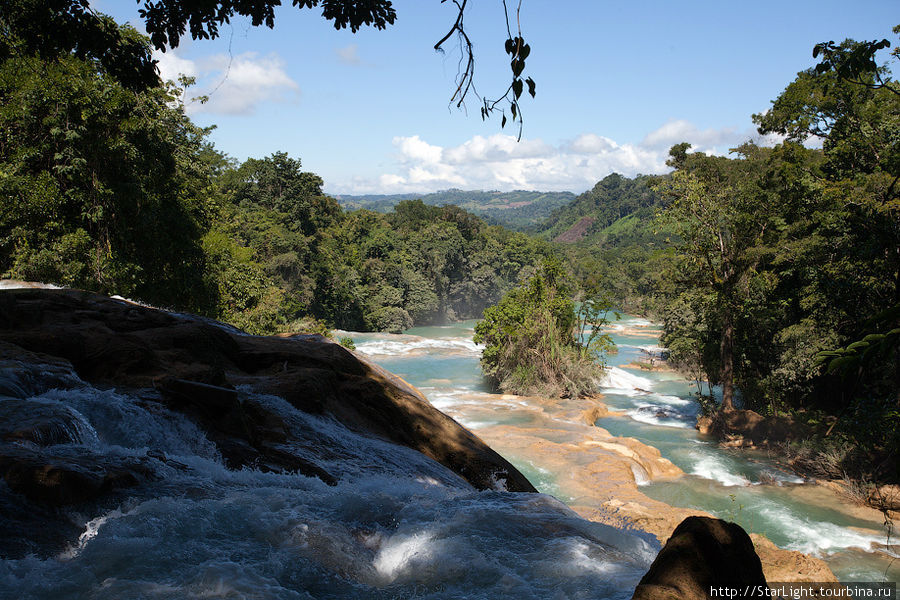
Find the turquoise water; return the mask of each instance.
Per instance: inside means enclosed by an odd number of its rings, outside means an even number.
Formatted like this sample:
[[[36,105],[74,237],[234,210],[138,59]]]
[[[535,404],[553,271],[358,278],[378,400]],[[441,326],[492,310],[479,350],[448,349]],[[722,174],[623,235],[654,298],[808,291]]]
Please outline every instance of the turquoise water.
[[[821,556],[841,580],[897,580],[900,576],[900,560],[895,562],[891,552],[874,551],[887,540],[882,522],[852,516],[834,507],[840,501],[831,493],[809,485],[764,453],[724,449],[699,435],[693,427],[697,413],[692,384],[676,374],[625,367],[648,359],[648,353],[658,349],[660,328],[645,320],[627,316],[608,329],[619,351],[607,357],[608,371],[603,383],[604,402],[623,413],[599,420],[596,424],[617,436],[632,437],[654,447],[687,474],[677,480],[650,482],[640,488],[646,495],[671,505],[702,510],[739,523],[750,532],[761,533],[780,546]],[[350,334],[360,350],[422,390],[433,404],[475,431],[486,425],[505,425],[526,430],[547,426],[526,401],[492,394],[481,376],[478,364],[480,349],[471,342],[475,320],[446,326],[413,328],[403,335],[375,334]],[[551,469],[537,461],[507,456],[541,491],[558,497],[566,503],[573,500],[562,495]],[[562,441],[566,435],[565,429],[554,432],[539,430],[550,441]]]

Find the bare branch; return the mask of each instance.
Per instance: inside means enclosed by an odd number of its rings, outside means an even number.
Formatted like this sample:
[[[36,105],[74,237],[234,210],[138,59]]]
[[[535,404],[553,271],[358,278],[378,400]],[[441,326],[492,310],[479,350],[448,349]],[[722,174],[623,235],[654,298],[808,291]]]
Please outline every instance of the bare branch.
[[[504,10],[508,37],[505,44],[506,53],[510,55],[511,81],[503,93],[493,100],[479,95],[474,83],[475,69],[474,46],[465,29],[464,18],[468,0],[452,0],[457,9],[457,16],[451,28],[434,46],[436,51],[443,52],[443,47],[454,35],[459,40],[460,50],[460,61],[456,80],[457,86],[450,99],[450,104],[455,104],[456,108],[464,108],[466,99],[471,95],[475,96],[481,105],[481,115],[483,120],[499,110],[502,116],[501,128],[507,123],[506,109],[508,108],[514,122],[518,124],[518,139],[521,139],[524,120],[519,100],[526,87],[531,96],[535,97],[535,84],[532,78],[522,79],[526,59],[530,52],[530,47],[525,43],[521,31],[521,9],[523,0],[519,0],[516,7],[516,36],[513,35],[507,1],[501,0]],[[442,4],[448,0],[441,0]]]

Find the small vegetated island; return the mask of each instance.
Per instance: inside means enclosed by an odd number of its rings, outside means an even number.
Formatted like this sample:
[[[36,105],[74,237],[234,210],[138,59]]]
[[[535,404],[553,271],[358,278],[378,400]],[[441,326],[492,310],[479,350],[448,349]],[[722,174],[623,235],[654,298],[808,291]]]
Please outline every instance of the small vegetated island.
[[[558,259],[549,258],[524,283],[506,295],[497,305],[484,310],[484,319],[476,325],[474,342],[485,344],[481,360],[482,370],[495,386],[502,391],[522,395],[559,396],[581,396],[596,393],[605,354],[612,347],[612,339],[602,330],[613,307],[609,298],[600,292],[596,284],[577,285]]]

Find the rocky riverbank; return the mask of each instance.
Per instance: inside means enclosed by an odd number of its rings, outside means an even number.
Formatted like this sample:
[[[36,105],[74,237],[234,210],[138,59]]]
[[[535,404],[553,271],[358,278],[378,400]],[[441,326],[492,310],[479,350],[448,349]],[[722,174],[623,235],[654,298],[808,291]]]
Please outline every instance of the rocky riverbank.
[[[662,456],[658,450],[632,438],[615,437],[606,430],[594,425],[596,420],[610,414],[601,398],[567,399],[563,409],[558,400],[530,397],[517,399],[533,408],[532,427],[489,426],[477,429],[479,436],[503,454],[536,464],[553,473],[558,492],[574,510],[587,519],[619,527],[632,527],[651,533],[664,543],[681,522],[690,516],[711,517],[707,512],[674,507],[646,496],[639,485],[651,480],[673,479],[684,475],[681,469]],[[795,551],[781,549],[761,535],[751,534],[752,539],[767,579],[773,581],[837,581],[823,560]],[[505,400],[516,400],[515,396],[504,396]]]

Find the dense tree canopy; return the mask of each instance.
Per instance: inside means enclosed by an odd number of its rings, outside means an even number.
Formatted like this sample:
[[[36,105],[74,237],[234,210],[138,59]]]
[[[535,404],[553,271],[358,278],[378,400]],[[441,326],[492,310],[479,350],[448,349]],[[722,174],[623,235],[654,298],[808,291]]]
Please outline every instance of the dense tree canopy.
[[[203,309],[210,300],[203,281],[204,259],[198,242],[208,216],[206,209],[209,181],[202,155],[204,132],[191,124],[179,109],[170,107],[174,96],[161,86],[135,95],[116,80],[96,71],[91,64],[72,56],[47,62],[37,58],[9,58],[0,63],[0,196],[0,266],[9,275],[137,296],[152,302]]]

